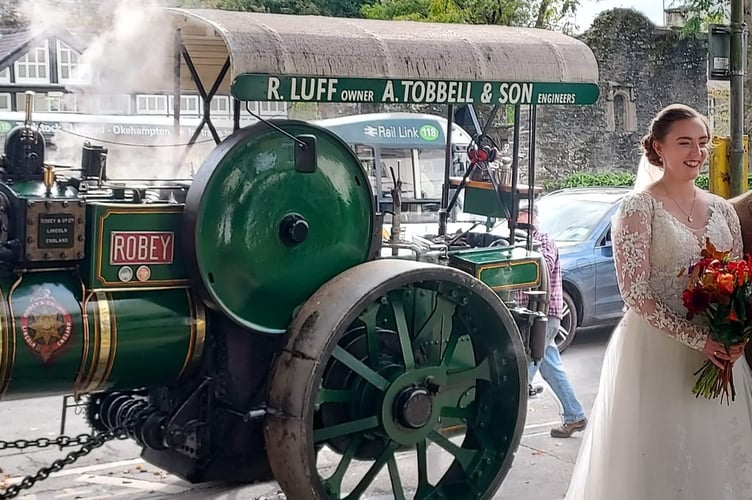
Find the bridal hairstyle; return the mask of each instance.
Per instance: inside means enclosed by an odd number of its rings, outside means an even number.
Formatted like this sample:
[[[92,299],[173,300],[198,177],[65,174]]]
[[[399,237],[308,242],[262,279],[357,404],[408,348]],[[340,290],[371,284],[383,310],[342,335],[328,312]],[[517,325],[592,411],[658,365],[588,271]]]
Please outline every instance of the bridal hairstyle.
[[[641,143],[645,156],[650,164],[658,167],[662,167],[662,158],[659,156],[654,148],[654,141],[663,141],[668,134],[673,123],[681,120],[699,118],[705,126],[709,138],[710,136],[710,127],[707,118],[691,107],[681,104],[672,104],[662,109],[652,120],[648,128],[648,133],[642,138]]]

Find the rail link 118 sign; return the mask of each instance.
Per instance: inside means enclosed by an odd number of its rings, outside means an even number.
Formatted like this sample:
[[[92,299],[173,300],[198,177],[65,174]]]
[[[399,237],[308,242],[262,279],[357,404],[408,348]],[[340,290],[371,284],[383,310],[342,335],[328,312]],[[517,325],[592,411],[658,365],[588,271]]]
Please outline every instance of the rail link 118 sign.
[[[598,85],[589,83],[492,82],[479,81],[349,78],[298,76],[278,76],[255,74],[242,74],[237,77],[232,86],[232,93],[238,100],[253,101],[309,102],[353,102],[435,104],[472,104],[571,105],[591,105],[598,99]]]

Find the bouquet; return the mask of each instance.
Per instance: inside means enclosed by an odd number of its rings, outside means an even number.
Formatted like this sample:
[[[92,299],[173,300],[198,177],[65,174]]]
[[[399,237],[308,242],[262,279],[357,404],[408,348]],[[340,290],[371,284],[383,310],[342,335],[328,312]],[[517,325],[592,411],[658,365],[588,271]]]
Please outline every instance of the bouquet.
[[[688,284],[682,296],[684,306],[687,310],[687,319],[691,320],[695,315],[703,315],[708,319],[711,339],[724,345],[728,353],[731,346],[749,340],[752,335],[752,258],[749,254],[743,259],[733,260],[730,256],[730,251],[720,252],[706,238],[706,248],[702,251],[700,260],[681,272],[688,271]],[[720,368],[707,359],[704,365],[694,374],[699,376],[692,392],[697,397],[702,396],[709,399],[720,397],[722,403],[725,396],[727,403],[735,399],[735,393],[731,361],[722,361],[724,367]]]

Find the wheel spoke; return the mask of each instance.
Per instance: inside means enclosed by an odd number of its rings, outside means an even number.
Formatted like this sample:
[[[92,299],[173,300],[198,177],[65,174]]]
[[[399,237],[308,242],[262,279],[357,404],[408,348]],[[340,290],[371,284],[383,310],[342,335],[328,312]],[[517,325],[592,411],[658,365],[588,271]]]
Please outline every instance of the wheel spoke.
[[[417,466],[418,480],[418,485],[416,495],[416,499],[423,490],[427,493],[431,486],[428,481],[427,462],[427,444],[425,440],[423,440],[416,443]]]
[[[377,428],[379,425],[379,419],[376,415],[356,420],[314,430],[313,436],[315,444],[320,442]]]
[[[453,328],[445,350],[442,359],[441,364],[447,368],[452,363],[455,349],[461,336],[459,329]]]
[[[378,366],[379,347],[378,342],[378,332],[376,327],[379,304],[372,304],[359,316],[364,325],[366,330],[366,337],[368,357],[370,366]]]
[[[355,453],[360,446],[363,440],[363,435],[359,435],[352,438],[335,471],[331,476],[324,481],[324,485],[327,490],[327,492],[338,497],[340,496],[342,481]]]
[[[396,442],[390,442],[378,458],[377,458],[361,480],[353,490],[347,497],[349,499],[358,499],[365,491],[379,472],[383,466],[393,455],[398,446]]]
[[[332,356],[380,390],[384,391],[388,385],[388,381],[368,366],[338,345],[336,345],[332,352]]]
[[[491,379],[489,358],[485,358],[480,364],[473,368],[455,372],[447,373],[447,388],[456,389],[460,388],[463,389],[475,386],[477,380],[483,380],[490,381]]]
[[[393,494],[395,500],[405,500],[404,492],[398,470],[396,460],[393,452],[387,461],[388,470],[391,482]]]
[[[359,401],[360,395],[357,391],[351,390],[344,390],[334,389],[320,388],[317,395],[316,404],[333,403],[350,403]]]
[[[411,370],[415,368],[414,355],[412,349],[412,340],[410,336],[410,330],[407,324],[401,292],[390,293],[388,302],[391,307],[400,344],[404,365],[406,370]]]
[[[557,333],[557,337],[558,337],[562,340],[556,344],[560,345],[566,341],[569,336],[569,331],[564,327],[559,326]]]
[[[456,309],[456,304],[446,299],[442,296],[437,294],[436,299],[436,305],[431,314],[420,329],[413,341],[413,345],[417,346],[435,338],[435,333],[438,330],[440,337],[443,338],[443,333],[451,331],[452,319]]]
[[[427,438],[452,455],[462,467],[465,472],[469,472],[469,468],[473,461],[483,451],[479,450],[473,450],[461,448],[445,437],[436,431],[432,431]]]

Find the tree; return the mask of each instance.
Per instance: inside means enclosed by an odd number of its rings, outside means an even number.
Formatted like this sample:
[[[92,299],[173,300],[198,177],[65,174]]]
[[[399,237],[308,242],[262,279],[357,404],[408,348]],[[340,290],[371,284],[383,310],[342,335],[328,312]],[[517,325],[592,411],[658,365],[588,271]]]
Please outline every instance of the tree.
[[[198,7],[209,8],[214,8],[226,10],[290,14],[306,14],[339,17],[361,17],[360,10],[366,0],[176,0],[172,2],[178,6],[192,8]]]
[[[4,0],[0,5],[0,31],[17,31],[25,28],[28,24],[28,20],[25,19],[20,10],[20,0]]]
[[[534,26],[540,28],[570,30],[575,27],[569,22],[579,5],[579,0],[412,0],[381,0],[362,8],[364,17],[382,19],[401,19],[440,22],[452,22],[474,24],[491,24],[521,26]]]
[[[680,2],[673,0],[670,5],[672,7],[682,7],[687,9],[689,15],[686,23],[683,29],[684,33],[697,33],[705,30],[706,26],[711,23],[721,23],[727,18],[730,7],[730,0],[691,0],[688,2]]]

